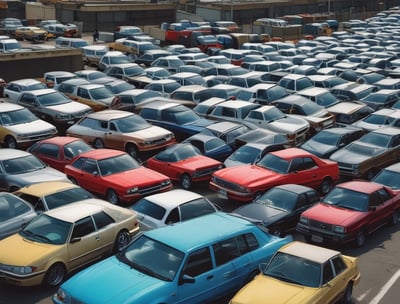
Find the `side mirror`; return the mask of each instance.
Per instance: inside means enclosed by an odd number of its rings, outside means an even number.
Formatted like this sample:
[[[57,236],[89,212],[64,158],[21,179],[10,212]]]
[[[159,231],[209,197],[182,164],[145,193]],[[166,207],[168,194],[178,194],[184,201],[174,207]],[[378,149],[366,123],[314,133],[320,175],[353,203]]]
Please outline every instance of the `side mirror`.
[[[195,279],[192,277],[186,274],[184,274],[179,281],[179,285],[181,285],[187,283],[195,283]]]
[[[79,237],[75,237],[71,239],[70,243],[75,243],[80,241],[82,239]]]

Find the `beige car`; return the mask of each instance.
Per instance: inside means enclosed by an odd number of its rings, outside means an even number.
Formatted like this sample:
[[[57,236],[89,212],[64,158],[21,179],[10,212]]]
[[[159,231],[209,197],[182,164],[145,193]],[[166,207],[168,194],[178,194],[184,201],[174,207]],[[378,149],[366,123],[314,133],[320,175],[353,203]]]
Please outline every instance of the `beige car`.
[[[26,40],[31,41],[36,43],[41,42],[43,42],[47,40],[48,32],[45,30],[41,28],[34,26],[21,26],[23,27],[18,27],[15,31],[15,38],[18,40]]]
[[[174,134],[170,131],[158,126],[154,126],[138,115],[130,112],[118,110],[112,110],[108,109],[101,111],[92,113],[83,118],[67,130],[67,136],[79,137],[96,148],[110,148],[125,151],[135,158],[139,157],[139,152],[154,151],[164,148],[176,142]]]
[[[4,148],[19,148],[23,149],[28,147],[37,141],[55,136],[57,134],[57,130],[55,126],[35,116],[31,111],[24,107],[13,103],[4,102],[0,104],[0,142]]]

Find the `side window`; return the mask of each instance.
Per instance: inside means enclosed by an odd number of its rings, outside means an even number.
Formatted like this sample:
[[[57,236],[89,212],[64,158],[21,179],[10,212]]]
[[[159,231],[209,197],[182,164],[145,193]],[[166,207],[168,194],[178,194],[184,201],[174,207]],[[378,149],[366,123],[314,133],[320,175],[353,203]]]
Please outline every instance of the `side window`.
[[[91,174],[95,174],[99,172],[97,164],[98,163],[92,160],[88,160],[83,164],[82,169],[82,170]]]
[[[114,221],[108,214],[107,214],[103,212],[100,212],[93,215],[93,216],[97,229],[99,230],[115,222]]]
[[[165,224],[169,225],[175,223],[180,222],[180,217],[178,208],[174,208],[170,213],[166,219],[165,222]]]
[[[388,201],[391,197],[389,193],[384,189],[379,189],[379,191],[378,191],[382,199],[382,202],[384,202]]]
[[[333,266],[336,274],[336,276],[344,271],[347,267],[345,263],[341,257],[338,256],[334,258],[333,257],[332,262]]]
[[[327,261],[323,266],[323,284],[325,284],[332,280],[334,277],[334,275],[330,261]]]
[[[35,211],[39,212],[43,212],[46,211],[45,205],[44,204],[42,200],[40,198],[34,206]]]
[[[371,194],[369,201],[369,205],[370,207],[377,206],[381,205],[382,203],[382,199],[379,193],[380,192],[375,192]]]
[[[236,240],[235,238],[231,238],[231,239],[226,240],[213,245],[213,247],[216,263],[217,266],[222,265],[240,256],[240,254],[238,248],[236,244]]]
[[[292,160],[290,166],[290,170],[288,171],[293,172],[299,171],[303,169],[303,163],[302,158],[296,158]]]
[[[27,105],[34,106],[35,104],[35,98],[33,96],[26,94],[25,94],[21,96],[20,102]]]
[[[297,204],[296,208],[301,208],[308,205],[308,201],[305,194],[300,194],[302,195],[299,195]]]
[[[230,117],[234,117],[236,116],[235,113],[234,109],[228,108],[223,108],[222,112],[222,116]]]
[[[57,158],[59,153],[59,148],[57,145],[51,144],[44,144],[40,146],[40,148],[36,151],[44,155],[46,155],[53,158]]]
[[[320,199],[320,198],[317,192],[315,191],[309,191],[311,192],[307,192],[307,195],[308,199],[311,203],[315,203],[321,200]]]
[[[313,168],[317,166],[316,165],[313,159],[309,157],[305,157],[304,159],[303,157],[303,170],[308,170]]]
[[[195,277],[212,269],[213,268],[212,263],[210,252],[208,247],[201,249],[190,254],[187,260],[183,273],[190,276]]]
[[[101,121],[99,122],[100,124],[100,128],[104,129],[108,129],[108,122],[106,121]]]
[[[86,236],[87,235],[95,231],[94,223],[93,222],[91,217],[87,217],[83,219],[82,219],[75,223],[73,231],[71,238],[80,237]]]
[[[81,168],[84,163],[86,159],[84,158],[80,158],[76,160],[72,165],[74,167],[79,169],[80,168]]]

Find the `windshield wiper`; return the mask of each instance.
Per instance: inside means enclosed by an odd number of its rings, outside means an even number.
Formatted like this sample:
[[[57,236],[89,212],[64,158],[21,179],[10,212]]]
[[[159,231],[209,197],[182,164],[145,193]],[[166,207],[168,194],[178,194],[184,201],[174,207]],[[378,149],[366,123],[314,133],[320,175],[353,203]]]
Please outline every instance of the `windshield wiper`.
[[[38,238],[44,240],[48,243],[52,243],[52,241],[50,239],[43,235],[36,234],[29,230],[22,230],[21,232],[26,235],[31,237],[32,238]]]
[[[169,279],[155,272],[149,268],[138,264],[131,261],[129,261],[129,265],[134,268],[144,273],[157,278],[165,281]]]

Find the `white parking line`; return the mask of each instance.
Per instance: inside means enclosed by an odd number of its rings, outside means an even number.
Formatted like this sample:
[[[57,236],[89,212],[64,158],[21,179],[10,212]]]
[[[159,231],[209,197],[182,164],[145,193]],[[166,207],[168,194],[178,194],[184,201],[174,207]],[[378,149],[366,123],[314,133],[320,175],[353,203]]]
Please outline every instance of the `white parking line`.
[[[378,304],[382,299],[391,287],[396,281],[400,276],[400,268],[389,280],[381,289],[379,293],[368,303],[371,304]]]

